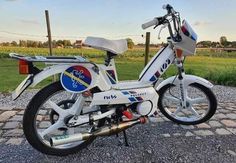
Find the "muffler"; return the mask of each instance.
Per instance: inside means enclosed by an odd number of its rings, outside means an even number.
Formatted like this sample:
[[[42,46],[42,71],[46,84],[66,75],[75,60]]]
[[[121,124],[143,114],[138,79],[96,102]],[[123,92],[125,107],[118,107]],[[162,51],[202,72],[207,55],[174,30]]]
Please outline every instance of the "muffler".
[[[146,117],[141,117],[137,119],[124,122],[121,123],[117,125],[108,126],[104,127],[97,131],[90,133],[79,133],[71,135],[64,135],[52,137],[50,139],[50,145],[53,146],[61,145],[75,142],[84,140],[88,140],[90,138],[100,136],[109,136],[120,132],[137,124],[141,124],[146,123],[147,119]]]

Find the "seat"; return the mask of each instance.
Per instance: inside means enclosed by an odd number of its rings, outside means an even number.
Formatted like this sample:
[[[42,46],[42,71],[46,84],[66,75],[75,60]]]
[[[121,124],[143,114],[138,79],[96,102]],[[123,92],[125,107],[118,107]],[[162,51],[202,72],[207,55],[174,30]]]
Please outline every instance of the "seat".
[[[121,82],[120,82],[111,86],[113,87],[111,88],[119,90],[136,89],[139,88],[144,88],[152,86],[153,83],[152,82],[148,82],[134,81],[123,81]]]
[[[121,54],[128,50],[127,43],[128,42],[124,39],[118,40],[110,40],[102,38],[96,37],[87,37],[84,43],[86,45],[92,47],[96,49],[108,51],[115,54]]]

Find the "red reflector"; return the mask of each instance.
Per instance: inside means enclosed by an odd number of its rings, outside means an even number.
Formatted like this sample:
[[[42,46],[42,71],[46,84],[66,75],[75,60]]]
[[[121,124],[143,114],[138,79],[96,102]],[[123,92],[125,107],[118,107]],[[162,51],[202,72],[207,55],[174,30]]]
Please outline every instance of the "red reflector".
[[[29,66],[27,61],[23,60],[19,60],[19,73],[22,74],[29,74]]]
[[[132,119],[133,118],[133,114],[131,112],[127,111],[124,111],[122,112],[125,117],[129,119]]]

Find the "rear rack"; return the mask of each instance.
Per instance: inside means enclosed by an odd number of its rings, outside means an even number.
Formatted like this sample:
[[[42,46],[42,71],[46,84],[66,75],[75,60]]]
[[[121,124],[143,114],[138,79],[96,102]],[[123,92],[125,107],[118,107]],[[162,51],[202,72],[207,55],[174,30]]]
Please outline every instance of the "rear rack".
[[[80,56],[73,56],[69,57],[59,56],[26,56],[20,55],[16,53],[11,53],[8,55],[12,58],[20,60],[24,60],[30,62],[40,62],[56,64],[63,63],[76,63],[91,64],[97,67],[97,65],[95,63],[91,62]]]

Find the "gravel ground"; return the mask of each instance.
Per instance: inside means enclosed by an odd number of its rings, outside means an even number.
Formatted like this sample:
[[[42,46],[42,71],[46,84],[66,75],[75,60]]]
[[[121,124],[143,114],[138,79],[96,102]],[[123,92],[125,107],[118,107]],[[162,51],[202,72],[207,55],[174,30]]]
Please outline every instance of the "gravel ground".
[[[15,101],[12,100],[11,95],[10,93],[3,93],[5,94],[0,93],[0,106],[14,106],[18,108],[25,108],[27,105],[31,97],[32,98],[38,90],[28,90],[25,92]],[[235,102],[236,100],[236,87],[232,87],[216,85],[216,86],[213,87],[213,91],[217,97],[219,103],[220,102]]]
[[[221,136],[195,137],[185,137],[181,136],[165,138],[159,136],[160,133],[171,132],[167,130],[173,130],[173,123],[169,122],[160,125],[147,124],[144,126],[139,125],[127,130],[127,133],[130,145],[129,147],[123,146],[125,145],[118,140],[123,140],[121,135],[118,139],[114,136],[103,138],[97,138],[88,148],[84,149],[76,154],[62,157],[48,156],[40,153],[35,150],[26,142],[21,146],[1,145],[0,148],[1,152],[0,159],[7,163],[18,162],[86,162],[84,163],[91,162],[142,162],[146,163],[149,162],[187,162],[191,163],[196,162],[211,162],[216,163],[227,162],[231,163],[236,161],[236,155],[234,151],[235,151],[235,145],[236,139],[235,135]]]

